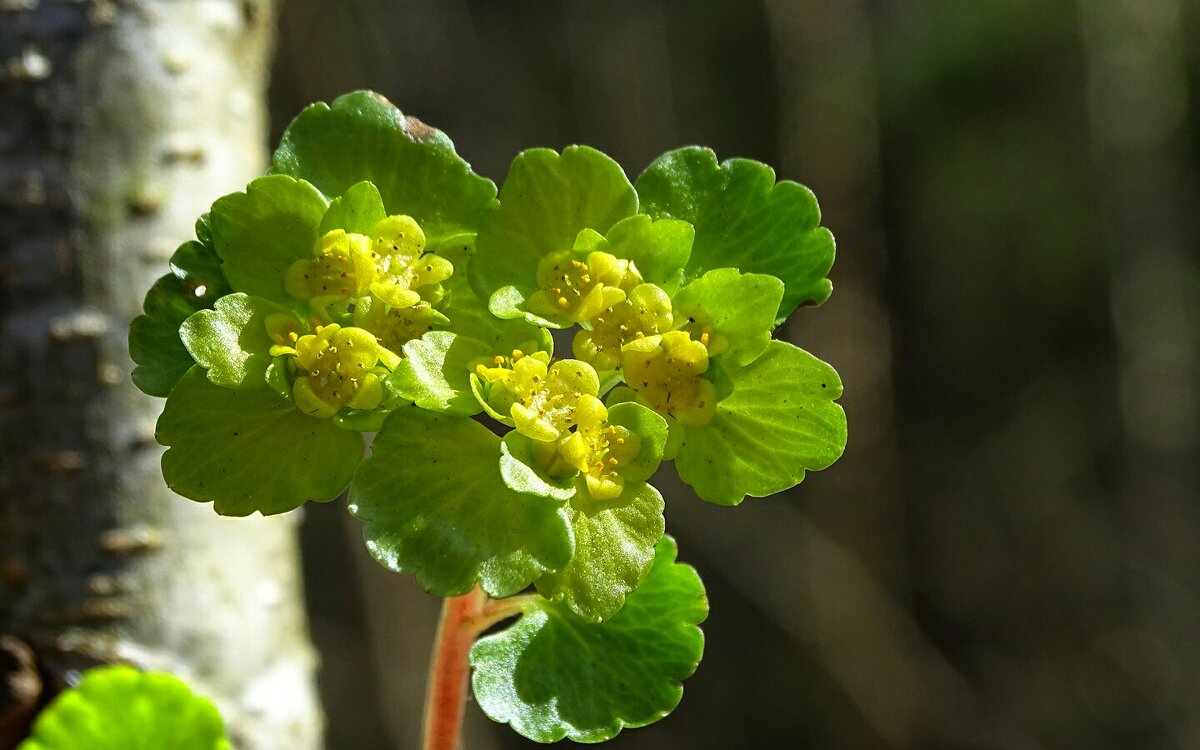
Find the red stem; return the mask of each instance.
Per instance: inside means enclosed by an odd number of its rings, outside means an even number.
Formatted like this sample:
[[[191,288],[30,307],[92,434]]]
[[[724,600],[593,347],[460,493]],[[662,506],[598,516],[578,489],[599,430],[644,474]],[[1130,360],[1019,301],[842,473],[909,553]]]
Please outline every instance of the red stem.
[[[478,587],[463,596],[447,598],[444,603],[435,642],[428,681],[424,723],[424,750],[459,750],[469,674],[468,653],[476,638],[491,625],[527,610],[534,596],[528,595],[492,600]]]
[[[424,725],[424,750],[458,750],[461,743],[461,731],[469,673],[467,654],[480,630],[476,624],[489,599],[478,586],[472,591],[462,596],[446,598],[443,606],[430,667]]]

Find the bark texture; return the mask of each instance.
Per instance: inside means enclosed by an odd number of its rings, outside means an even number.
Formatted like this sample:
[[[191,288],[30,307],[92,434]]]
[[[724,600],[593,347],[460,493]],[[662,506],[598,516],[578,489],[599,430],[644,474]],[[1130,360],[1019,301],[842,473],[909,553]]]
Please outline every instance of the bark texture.
[[[143,396],[131,385],[126,328],[175,247],[192,236],[192,223],[217,196],[242,187],[265,168],[263,95],[274,20],[272,0],[171,0],[78,1],[0,0],[0,246],[3,256],[0,292],[4,353],[0,360],[0,456],[0,628],[39,643],[173,671],[219,702],[240,748],[318,748],[321,724],[311,679],[315,661],[307,636],[296,557],[295,515],[266,519],[224,519],[171,493],[162,482],[154,428],[162,401]]]

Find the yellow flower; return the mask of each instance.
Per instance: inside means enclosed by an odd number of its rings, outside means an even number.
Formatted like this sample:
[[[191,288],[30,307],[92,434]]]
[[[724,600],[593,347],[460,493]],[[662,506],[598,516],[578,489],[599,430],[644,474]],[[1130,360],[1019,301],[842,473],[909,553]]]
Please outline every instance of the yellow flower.
[[[593,396],[584,396],[579,399],[576,417],[577,429],[559,443],[559,452],[565,462],[582,472],[589,493],[597,500],[611,500],[620,496],[624,489],[624,480],[618,472],[619,468],[628,464],[637,457],[641,446],[640,438],[625,427],[607,424],[608,411],[601,401]]]
[[[372,371],[380,359],[381,352],[374,336],[363,329],[333,324],[317,328],[315,333],[298,337],[294,349],[285,352],[294,354],[299,375],[292,385],[292,395],[299,409],[310,416],[327,418],[333,416],[343,407],[358,409],[373,409],[383,400],[383,387],[379,376]]]
[[[715,413],[717,394],[714,384],[701,376],[708,368],[708,349],[702,342],[692,340],[687,331],[672,331],[663,334],[634,339],[623,347],[624,377],[626,384],[637,392],[637,401],[662,414],[671,416],[686,426],[702,426],[711,421]]]
[[[372,232],[371,258],[375,267],[375,278],[369,289],[377,297],[397,309],[411,307],[425,299],[431,302],[439,302],[443,293],[441,283],[453,274],[453,266],[446,258],[432,253],[422,255],[426,241],[424,232],[413,218],[405,215],[388,216],[376,225]]]
[[[623,346],[636,338],[665,332],[672,327],[671,301],[666,292],[654,284],[645,283],[634,287],[623,301],[607,308],[591,320],[591,330],[583,330],[576,334],[573,343],[573,352],[577,358],[590,363],[598,370],[611,370],[621,365]]]
[[[438,326],[448,322],[444,315],[435,310],[426,302],[403,308],[392,307],[376,297],[370,295],[357,301],[353,314],[355,325],[375,334],[381,346],[398,354],[405,343],[419,337]],[[390,368],[395,366],[389,363]]]
[[[360,234],[349,233],[339,229],[328,232],[318,240],[314,252],[315,257],[296,261],[285,271],[284,286],[288,294],[298,299],[313,301],[314,306],[322,308],[335,300],[358,297],[366,294],[374,280],[375,272],[370,253],[370,239]]]
[[[642,282],[641,276],[633,263],[599,251],[590,253],[585,260],[580,260],[569,250],[546,255],[540,262],[537,274],[538,290],[526,301],[526,309],[549,320],[579,323],[591,320],[604,310],[625,300],[626,292]]]
[[[479,363],[475,372],[488,386],[487,403],[496,413],[509,415],[518,431],[536,441],[555,441],[576,423],[576,411],[581,397],[585,395],[595,397],[599,389],[598,375],[590,365],[576,360],[560,360],[550,365],[548,353],[540,352],[527,356],[517,349],[511,358],[496,357],[493,368]]]

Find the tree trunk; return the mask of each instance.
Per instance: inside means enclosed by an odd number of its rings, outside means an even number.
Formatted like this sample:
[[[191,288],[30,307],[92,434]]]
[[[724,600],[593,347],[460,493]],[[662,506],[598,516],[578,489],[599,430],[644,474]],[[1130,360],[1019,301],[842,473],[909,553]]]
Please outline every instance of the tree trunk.
[[[236,743],[242,748],[317,748],[321,725],[312,682],[314,663],[301,602],[295,538],[296,513],[282,518],[222,519],[208,507],[176,497],[163,485],[153,427],[163,402],[143,396],[132,386],[126,340],[128,324],[175,247],[192,236],[192,223],[216,196],[242,187],[265,168],[263,92],[274,21],[273,0],[91,0],[0,0],[0,245],[4,249],[0,298],[5,356],[0,357],[0,422],[4,464],[0,494],[0,631],[14,631],[31,641],[175,672],[220,704]]]

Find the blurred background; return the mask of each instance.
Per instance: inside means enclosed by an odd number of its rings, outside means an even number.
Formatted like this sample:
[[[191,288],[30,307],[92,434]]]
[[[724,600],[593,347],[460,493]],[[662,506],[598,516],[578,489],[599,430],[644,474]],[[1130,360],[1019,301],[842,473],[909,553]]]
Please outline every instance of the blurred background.
[[[1200,3],[1193,0],[626,0],[543,2],[480,0],[287,0],[271,90],[274,137],[306,103],[369,87],[448,134],[479,172],[501,183],[513,154],[525,147],[590,143],[620,160],[632,178],[661,151],[692,142],[714,148],[720,158],[753,157],[815,190],[838,244],[834,295],[822,308],[800,310],[783,333],[842,372],[851,439],[844,459],[787,494],[729,509],[706,505],[668,479],[668,528],[708,586],[707,655],[677,711],[654,727],[620,734],[612,748],[1048,748],[1200,748],[1200,195]],[[428,651],[439,602],[369,560],[342,505],[305,510],[307,588],[333,750],[416,748]],[[473,750],[532,746],[470,708],[467,746]]]

